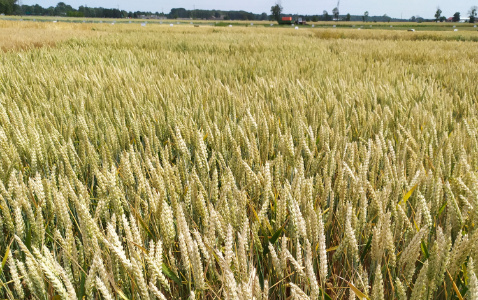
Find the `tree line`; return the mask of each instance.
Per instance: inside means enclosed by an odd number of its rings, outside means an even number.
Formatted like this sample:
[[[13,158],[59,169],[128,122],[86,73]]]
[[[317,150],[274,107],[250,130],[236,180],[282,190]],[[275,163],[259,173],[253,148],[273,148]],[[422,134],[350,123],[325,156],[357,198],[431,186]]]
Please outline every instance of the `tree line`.
[[[99,7],[93,7],[81,6],[77,9],[63,2],[59,2],[56,6],[44,7],[37,4],[33,5],[17,5],[15,0],[0,0],[0,13],[8,14],[40,16],[55,16],[78,17],[115,18],[131,18],[156,17],[162,17],[170,19],[213,19],[236,20],[276,20],[273,12],[270,16],[265,12],[258,14],[242,11],[204,10],[198,9],[190,10],[183,8],[174,8],[168,13],[145,11],[129,11]],[[357,21],[362,20],[362,16],[352,16],[349,14],[342,16],[335,16],[325,11],[321,14],[313,15],[300,15],[296,14],[290,15],[296,18],[302,18],[307,21],[332,21],[335,17],[340,17],[344,20],[351,21]],[[370,21],[383,22],[393,20],[385,14],[384,16],[378,16],[370,17]],[[338,13],[338,11],[333,11],[333,14]]]
[[[33,5],[17,5],[15,0],[0,0],[0,13],[10,15],[14,14],[19,15],[46,16],[56,16],[79,17],[117,18],[125,18],[129,17],[133,18],[137,18],[143,15],[150,15],[153,13],[140,11],[132,12],[128,12],[124,10],[108,8],[80,6],[77,10],[70,5],[60,1],[56,6],[44,7],[37,4]],[[7,2],[7,5],[3,4]]]
[[[202,10],[198,9],[190,10],[183,8],[172,8],[169,13],[145,11],[128,11],[111,8],[81,6],[77,9],[63,2],[59,2],[56,6],[51,6],[45,8],[37,4],[33,5],[16,5],[17,0],[0,0],[0,14],[12,15],[53,16],[82,17],[111,18],[130,18],[161,17],[172,19],[213,19],[236,20],[279,20],[283,9],[279,4],[272,6],[269,15],[265,12],[259,14],[243,11]],[[368,10],[362,15],[340,15],[338,7],[335,7],[330,14],[326,9],[321,14],[311,15],[287,15],[292,16],[296,19],[301,18],[306,21],[353,21],[376,22],[405,21],[405,20],[392,18],[386,15],[380,16],[369,16]],[[417,22],[433,21],[442,22],[446,21],[446,17],[442,15],[442,10],[438,6],[433,19],[425,19],[418,16],[414,16],[408,21]],[[472,6],[468,12],[469,22],[474,24],[478,10],[476,6]],[[460,13],[456,12],[453,16],[452,21],[456,22],[460,21]]]
[[[365,11],[363,15],[359,16],[352,16],[349,14],[341,16],[338,9],[340,8],[336,7],[332,10],[332,14],[330,14],[325,9],[320,17],[316,15],[311,17],[306,17],[306,21],[342,21],[385,22],[396,21],[400,19],[393,19],[386,15],[380,16],[374,16],[370,17],[368,11]],[[425,19],[418,16],[414,16],[409,19],[409,21],[416,22],[430,22],[434,21],[439,22],[444,22],[448,19],[446,17],[441,15],[442,11],[438,6],[434,16],[436,19]],[[283,8],[278,2],[270,9],[272,19],[280,22],[282,14]],[[478,13],[478,6],[472,6],[468,12],[468,18],[470,23],[475,23],[476,18]],[[456,12],[451,18],[452,22],[458,22],[461,20],[461,16],[460,12]]]
[[[459,22],[462,20],[461,13],[459,12],[455,12],[450,18],[446,18],[448,17],[442,15],[442,11],[439,6],[437,8],[434,15],[434,19],[425,19],[419,16],[412,16],[409,21],[416,22],[444,22],[448,21],[455,22]],[[469,23],[475,23],[478,12],[478,7],[476,6],[472,6],[469,10],[467,14],[467,18]]]
[[[93,7],[81,6],[77,9],[63,2],[59,2],[56,6],[44,7],[37,4],[33,5],[17,5],[15,0],[0,0],[0,13],[8,15],[55,16],[80,17],[113,18],[133,18],[156,17],[162,17],[170,19],[186,18],[205,19],[215,19],[250,20],[267,20],[268,16],[266,13],[256,14],[244,11],[231,11],[209,10],[187,10],[183,8],[173,8],[169,13],[145,11],[127,11],[113,8]]]

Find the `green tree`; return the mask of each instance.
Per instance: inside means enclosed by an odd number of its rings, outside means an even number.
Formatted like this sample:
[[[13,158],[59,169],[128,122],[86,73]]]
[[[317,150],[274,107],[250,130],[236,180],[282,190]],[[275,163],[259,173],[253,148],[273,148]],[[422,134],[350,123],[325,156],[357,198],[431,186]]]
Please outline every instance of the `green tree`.
[[[36,15],[43,15],[44,13],[44,8],[37,4],[35,6],[34,4],[33,10],[33,14]]]
[[[470,23],[474,23],[476,19],[478,8],[477,6],[474,6],[470,8],[469,15],[469,21]]]
[[[455,22],[459,22],[460,20],[460,12],[456,12],[453,16],[453,17],[452,21]]]
[[[351,20],[351,16],[349,12],[346,16],[345,21],[350,21]]]
[[[282,10],[283,9],[282,6],[277,3],[273,6],[271,8],[271,13],[275,20],[278,22],[280,21],[280,18]]]
[[[435,21],[438,22],[440,18],[442,11],[438,6],[435,14]]]
[[[63,2],[59,2],[55,8],[55,12],[54,12],[56,16],[66,16],[68,12],[73,11],[73,8],[69,5],[68,5]]]
[[[338,21],[339,19],[339,11],[338,7],[335,7],[332,12],[334,17],[334,20]]]
[[[367,22],[369,16],[369,12],[367,11],[365,11],[364,15],[362,17],[363,21],[366,22]]]
[[[16,0],[0,0],[0,13],[7,14],[5,15],[11,14],[14,12]]]
[[[181,18],[188,18],[190,17],[189,13],[186,9],[182,8],[172,8],[169,14],[169,17],[174,19]]]

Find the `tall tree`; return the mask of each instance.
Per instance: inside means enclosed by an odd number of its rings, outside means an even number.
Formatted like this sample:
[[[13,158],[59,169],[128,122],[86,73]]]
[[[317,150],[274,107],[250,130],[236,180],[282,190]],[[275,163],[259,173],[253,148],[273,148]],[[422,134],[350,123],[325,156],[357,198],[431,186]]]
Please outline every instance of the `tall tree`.
[[[362,18],[364,22],[367,22],[369,16],[369,12],[367,11],[366,10]]]
[[[440,18],[442,11],[438,6],[435,14],[435,21],[438,22]]]
[[[282,11],[283,8],[282,7],[280,4],[276,3],[276,5],[272,6],[271,9],[271,13],[275,20],[278,22],[280,21],[280,18]]]
[[[332,12],[334,16],[334,20],[338,21],[339,19],[339,11],[338,7],[335,7]]]
[[[14,12],[16,0],[0,0],[0,13],[7,14],[5,15],[11,14]]]
[[[470,23],[474,23],[475,22],[478,10],[478,7],[477,6],[473,6],[470,8],[469,15],[469,21]]]
[[[455,22],[459,22],[460,20],[460,12],[456,12],[453,16],[453,17],[452,21]]]

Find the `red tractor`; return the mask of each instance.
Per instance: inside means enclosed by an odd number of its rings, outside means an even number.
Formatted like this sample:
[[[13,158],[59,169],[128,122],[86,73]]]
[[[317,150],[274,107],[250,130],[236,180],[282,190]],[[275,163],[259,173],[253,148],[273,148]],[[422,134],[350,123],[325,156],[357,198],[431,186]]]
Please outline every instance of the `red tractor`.
[[[293,24],[300,25],[305,25],[306,23],[306,21],[301,18],[298,18],[298,19],[294,21],[292,17],[282,17],[280,21],[278,23],[281,25],[289,25]]]

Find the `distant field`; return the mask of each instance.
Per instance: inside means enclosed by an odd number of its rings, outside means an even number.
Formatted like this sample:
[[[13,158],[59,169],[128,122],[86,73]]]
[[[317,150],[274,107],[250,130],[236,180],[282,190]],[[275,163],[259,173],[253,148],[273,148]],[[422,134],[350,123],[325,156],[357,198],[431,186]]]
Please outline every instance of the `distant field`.
[[[210,22],[167,21],[121,20],[64,19],[23,17],[0,22],[0,113],[0,299],[10,299],[306,299],[478,299],[478,32],[468,24],[456,24],[458,32],[449,24],[375,23],[314,23],[315,27],[270,26],[270,22],[237,22],[217,24]]]
[[[148,26],[148,30],[152,27],[167,27],[171,25],[183,28],[189,28],[194,26],[209,27],[252,27],[265,27],[275,31],[279,28],[295,28],[296,26],[277,25],[274,21],[231,21],[185,20],[140,20],[85,18],[33,17],[6,16],[8,17],[0,17],[0,49],[4,50],[31,47],[38,47],[46,45],[53,45],[57,42],[70,38],[88,36],[98,36],[100,32],[116,32],[119,25],[119,31],[129,31],[134,30],[142,24]],[[386,40],[423,40],[478,41],[478,29],[473,24],[459,23],[397,23],[329,22],[312,22],[307,25],[297,27],[322,39],[363,39]],[[412,28],[417,32],[408,32]]]
[[[2,21],[0,18],[0,50],[6,51],[6,50],[27,48],[34,47],[53,46],[58,42],[73,38],[79,38],[89,36],[98,36],[99,34],[92,31],[92,26],[88,25],[77,25],[65,23],[60,23],[53,25],[45,23],[35,22]]]
[[[44,16],[0,16],[0,20],[18,20],[44,22],[52,22],[54,21],[72,23],[110,23],[114,22],[119,24],[130,23],[135,24],[145,22],[153,24],[159,23],[167,25],[171,24],[180,25],[201,24],[215,26],[222,26],[232,24],[238,26],[265,26],[279,26],[277,22],[268,20],[266,21],[251,20],[247,21],[225,20],[204,20],[166,19],[162,20],[154,19],[117,19],[95,18],[56,17]],[[464,23],[453,23],[443,22],[439,23],[431,22],[423,22],[421,23],[413,22],[331,22],[333,21],[326,22],[307,22],[307,25],[300,25],[301,28],[314,27],[319,27],[332,28],[334,25],[339,28],[352,28],[375,29],[400,30],[413,28],[417,30],[438,31],[452,31],[455,29],[460,29],[470,31],[477,31],[476,24]],[[280,25],[280,27],[288,27],[292,25]]]

